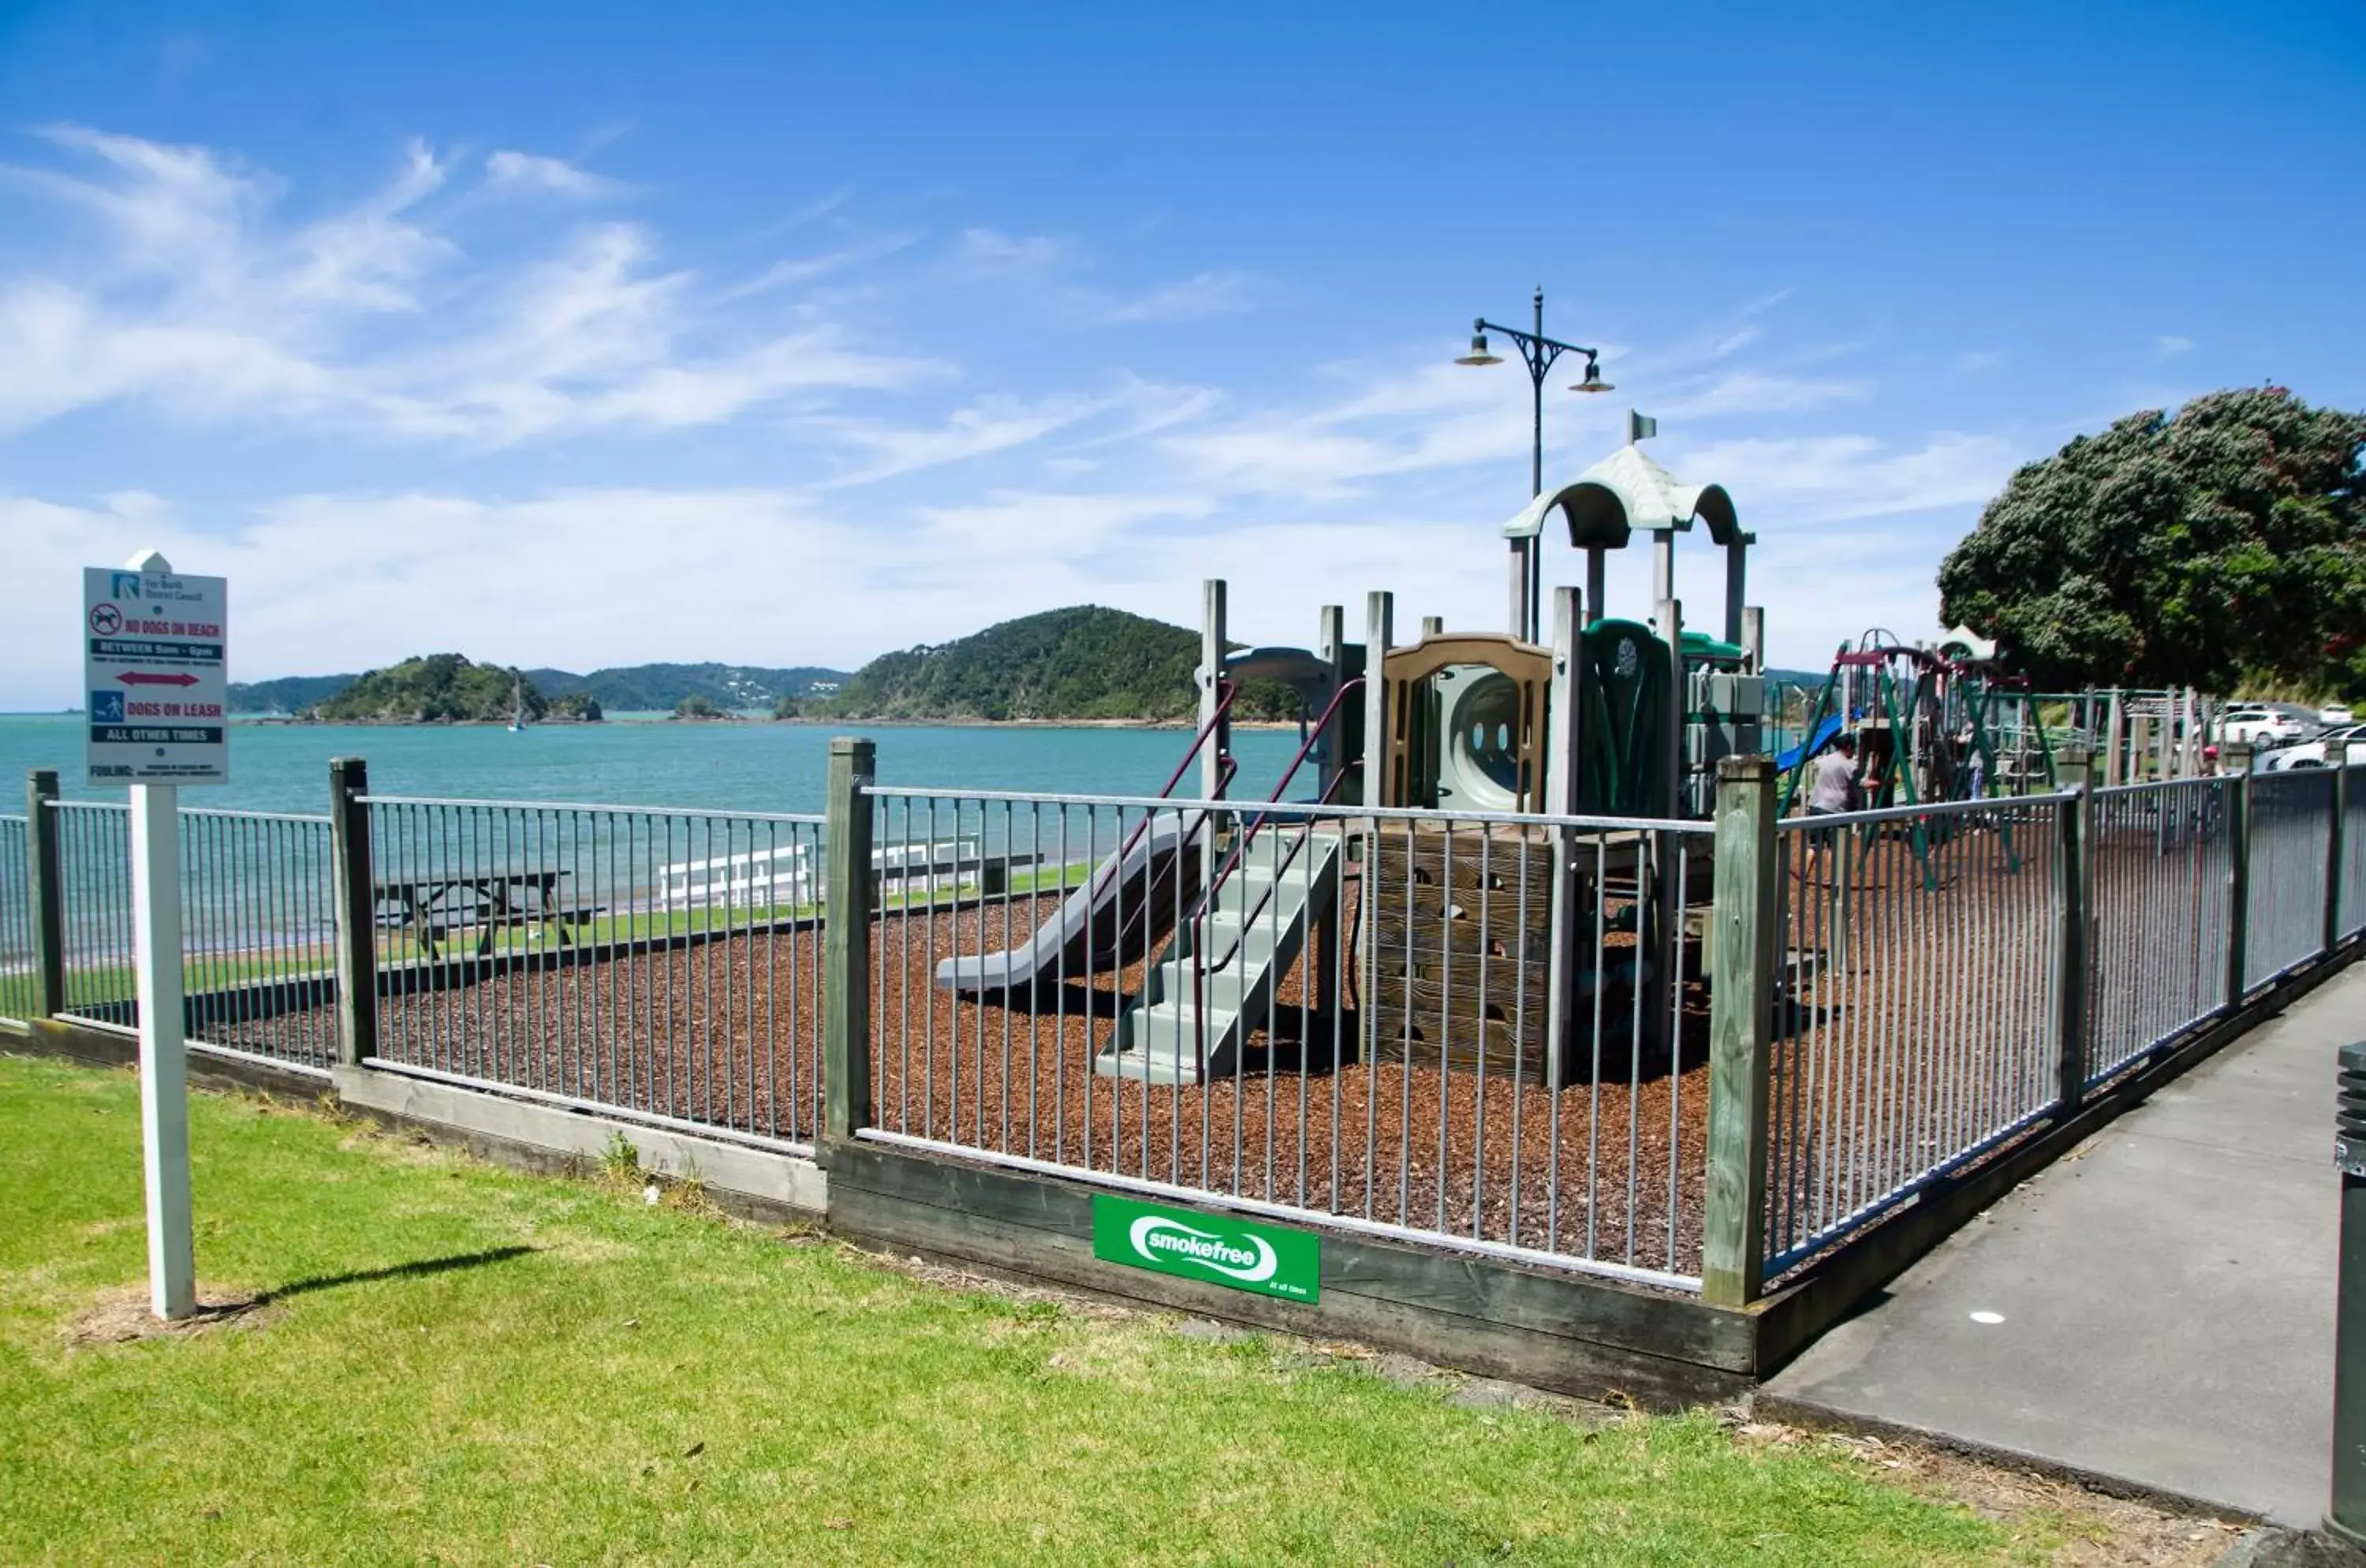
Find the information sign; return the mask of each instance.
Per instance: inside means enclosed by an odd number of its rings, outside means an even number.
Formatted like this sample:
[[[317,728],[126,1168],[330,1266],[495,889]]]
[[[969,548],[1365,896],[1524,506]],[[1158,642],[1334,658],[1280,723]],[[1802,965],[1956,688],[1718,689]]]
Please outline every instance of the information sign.
[[[130,569],[86,568],[84,576],[88,783],[95,785],[150,783],[211,784],[227,782],[226,579]]]

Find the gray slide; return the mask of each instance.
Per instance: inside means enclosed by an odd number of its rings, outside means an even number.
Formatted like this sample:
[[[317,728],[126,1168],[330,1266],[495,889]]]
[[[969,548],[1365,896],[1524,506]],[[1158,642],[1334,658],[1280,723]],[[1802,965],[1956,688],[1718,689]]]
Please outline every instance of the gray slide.
[[[1014,993],[1123,966],[1139,959],[1171,931],[1177,917],[1196,897],[1200,852],[1199,822],[1186,824],[1180,812],[1159,812],[1142,829],[1130,830],[1125,847],[1100,862],[1088,882],[1066,896],[1057,911],[1023,944],[1003,951],[949,958],[937,965],[936,988],[964,994]]]

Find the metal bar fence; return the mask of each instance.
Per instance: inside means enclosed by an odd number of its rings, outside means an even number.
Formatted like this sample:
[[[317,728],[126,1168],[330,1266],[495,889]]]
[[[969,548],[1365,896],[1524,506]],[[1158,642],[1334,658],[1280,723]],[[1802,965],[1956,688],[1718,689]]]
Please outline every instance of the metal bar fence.
[[[2366,765],[2349,764],[2345,767],[2344,786],[2343,859],[2339,927],[2345,940],[2366,931]]]
[[[183,968],[189,1042],[324,1073],[336,1059],[334,952],[335,917],[332,886],[330,819],[324,816],[184,808],[179,814],[183,878]]]
[[[663,808],[364,795],[370,818],[378,1002],[377,1063],[801,1147],[814,1139],[820,1122],[822,818]]]
[[[22,1021],[34,1019],[39,1008],[39,977],[34,969],[33,914],[30,903],[30,840],[28,820],[22,816],[0,815],[0,1017]]]
[[[1931,1182],[2011,1140],[2056,1104],[2058,795],[1790,818],[1778,824],[1775,1014],[1769,1086],[1767,1270],[1770,1279],[1823,1255]]]
[[[2324,918],[2334,779],[2329,770],[2314,769],[2256,774],[2250,779],[2250,865],[2247,988],[2255,989],[2307,961],[2324,950]]]
[[[2223,1008],[2232,926],[2232,778],[2206,778],[2096,790],[2091,803],[2090,859],[2089,1083],[2100,1082],[2146,1056]]]
[[[884,902],[873,942],[870,1124],[862,1136],[1332,1226],[1696,1290],[1706,1183],[1707,995],[1684,914],[1708,902],[1707,824],[873,787],[876,841],[886,855],[975,838],[1021,864],[1000,886],[953,886],[924,908]]]
[[[287,1066],[323,1072],[334,1059],[332,941],[335,917],[329,891],[329,822],[325,817],[184,808],[181,812],[183,969],[187,1039],[193,1046],[258,1056]],[[127,806],[101,802],[53,801],[59,832],[66,1015],[128,1029],[138,1025]]]
[[[135,950],[130,892],[129,806],[113,803],[58,800],[46,803],[43,808],[56,813],[59,840],[65,1015],[127,1027],[136,1025]]]

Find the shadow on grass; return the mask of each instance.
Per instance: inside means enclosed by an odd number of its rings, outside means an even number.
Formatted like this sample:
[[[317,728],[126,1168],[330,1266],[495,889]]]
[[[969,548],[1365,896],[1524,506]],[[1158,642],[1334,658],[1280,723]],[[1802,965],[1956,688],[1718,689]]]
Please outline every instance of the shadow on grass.
[[[418,1278],[503,1262],[539,1251],[535,1247],[513,1245],[480,1251],[400,1264],[380,1269],[307,1278],[258,1294],[253,1301],[255,1305],[268,1305],[302,1293],[381,1280]]]

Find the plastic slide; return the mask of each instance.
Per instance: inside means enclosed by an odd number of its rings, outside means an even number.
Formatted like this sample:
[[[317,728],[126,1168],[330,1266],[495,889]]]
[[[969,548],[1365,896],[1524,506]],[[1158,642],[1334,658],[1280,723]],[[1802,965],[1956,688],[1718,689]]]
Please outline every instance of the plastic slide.
[[[1837,714],[1828,716],[1813,735],[1800,745],[1779,754],[1775,760],[1777,770],[1785,773],[1797,767],[1803,759],[1820,750],[1842,728],[1842,717]]]
[[[1199,823],[1186,824],[1183,812],[1159,812],[1097,867],[1086,884],[1072,892],[1025,943],[1002,951],[948,958],[938,964],[934,983],[939,989],[966,994],[1023,992],[1040,984],[1056,984],[1133,963],[1171,931],[1177,917],[1190,904],[1200,854]]]

